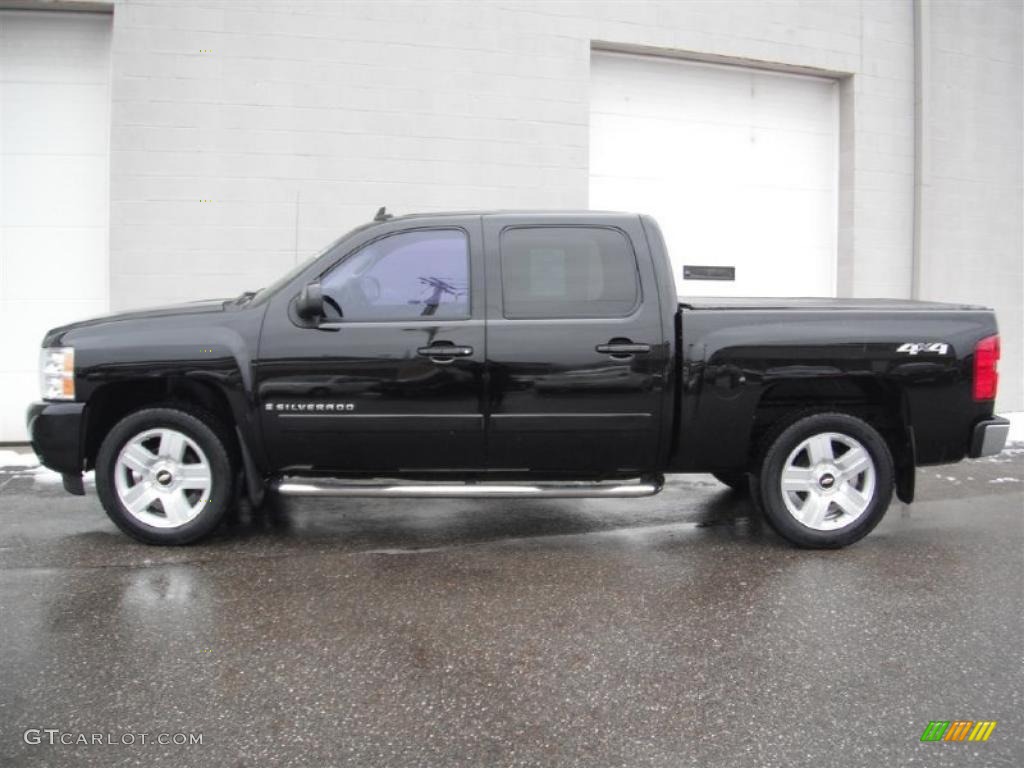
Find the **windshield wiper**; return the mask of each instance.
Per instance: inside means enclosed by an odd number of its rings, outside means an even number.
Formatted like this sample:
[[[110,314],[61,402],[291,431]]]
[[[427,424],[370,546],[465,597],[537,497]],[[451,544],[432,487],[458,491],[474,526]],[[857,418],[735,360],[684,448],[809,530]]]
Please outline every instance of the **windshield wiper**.
[[[226,299],[223,303],[223,307],[226,308],[229,306],[241,306],[249,302],[258,293],[255,291],[245,291],[237,297],[233,299]]]

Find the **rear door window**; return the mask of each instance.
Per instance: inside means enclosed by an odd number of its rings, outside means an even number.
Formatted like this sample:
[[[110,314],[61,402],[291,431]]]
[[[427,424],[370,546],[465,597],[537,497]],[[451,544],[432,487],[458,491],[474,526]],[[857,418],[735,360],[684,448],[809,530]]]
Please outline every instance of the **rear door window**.
[[[500,242],[503,315],[510,319],[569,318],[604,318],[627,317],[639,304],[640,290],[635,254],[625,235],[616,229],[592,227],[514,227],[502,232]]]

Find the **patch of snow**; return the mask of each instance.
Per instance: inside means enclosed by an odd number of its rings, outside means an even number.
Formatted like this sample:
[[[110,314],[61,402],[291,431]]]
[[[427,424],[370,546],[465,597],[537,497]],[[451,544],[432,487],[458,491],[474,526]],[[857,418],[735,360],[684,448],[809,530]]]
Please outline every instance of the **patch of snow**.
[[[46,485],[63,483],[61,474],[42,466],[39,466],[26,473],[22,473],[22,475],[30,475],[36,483],[46,484]]]
[[[1024,412],[1012,412],[1000,414],[999,415],[1009,420],[1011,424],[1007,439],[1007,445],[1024,444]]]
[[[1001,477],[989,481],[989,483],[995,484],[1008,483],[1020,483],[1021,479],[1014,477]]]
[[[0,468],[21,467],[34,467],[39,466],[39,460],[35,453],[31,451],[18,451],[7,449],[0,449]]]
[[[61,474],[41,465],[35,453],[6,450],[0,450],[0,472],[9,479],[20,478],[31,478],[35,483],[45,485],[58,485],[62,483],[62,478]],[[86,485],[94,485],[94,472],[91,471],[83,474],[83,480]]]
[[[1001,453],[994,455],[973,460],[992,463],[1015,463],[1015,457],[1024,455],[1024,447],[1016,447],[1012,448],[1005,448]]]

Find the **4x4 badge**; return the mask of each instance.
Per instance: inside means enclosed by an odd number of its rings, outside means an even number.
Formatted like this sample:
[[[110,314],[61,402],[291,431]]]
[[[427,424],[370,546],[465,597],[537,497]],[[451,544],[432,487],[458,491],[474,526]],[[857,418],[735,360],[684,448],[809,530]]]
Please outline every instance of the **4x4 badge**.
[[[921,353],[927,353],[943,355],[947,354],[950,346],[946,343],[933,342],[929,343],[912,343],[908,342],[899,346],[896,351],[898,353],[904,353],[912,355],[917,355]]]

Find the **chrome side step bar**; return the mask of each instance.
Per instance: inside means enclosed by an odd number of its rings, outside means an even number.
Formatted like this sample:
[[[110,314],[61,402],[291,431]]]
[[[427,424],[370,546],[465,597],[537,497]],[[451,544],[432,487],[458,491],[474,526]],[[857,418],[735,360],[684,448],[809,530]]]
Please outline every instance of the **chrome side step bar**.
[[[303,497],[348,497],[429,498],[635,498],[652,496],[663,490],[664,478],[660,474],[626,482],[610,481],[589,482],[579,481],[532,483],[500,482],[471,482],[459,483],[439,482],[367,481],[312,477],[286,477],[272,482],[271,487],[281,495]]]

